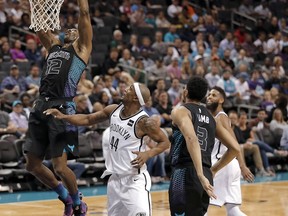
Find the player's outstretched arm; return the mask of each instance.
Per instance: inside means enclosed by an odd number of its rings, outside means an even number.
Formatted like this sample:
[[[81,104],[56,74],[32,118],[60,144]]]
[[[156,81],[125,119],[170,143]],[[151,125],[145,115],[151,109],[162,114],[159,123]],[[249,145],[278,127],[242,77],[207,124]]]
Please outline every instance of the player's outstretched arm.
[[[93,31],[90,18],[88,0],[77,0],[79,8],[78,28],[79,35],[78,44],[78,48],[80,52],[80,57],[87,63],[89,59],[91,51],[92,51],[92,43]]]
[[[240,154],[240,147],[238,143],[235,139],[229,132],[229,131],[224,128],[220,120],[216,119],[216,136],[228,149],[221,158],[221,159],[212,166],[211,169],[214,174],[224,167],[225,166],[232,160]]]
[[[57,109],[48,109],[43,112],[44,114],[53,116],[55,118],[63,120],[68,122],[74,125],[81,126],[89,126],[102,121],[109,119],[110,115],[114,109],[118,106],[116,105],[111,105],[104,108],[104,109],[95,113],[89,114],[82,114],[68,115],[64,114]]]
[[[173,109],[171,116],[173,124],[177,126],[181,132],[185,139],[188,151],[192,160],[199,179],[204,189],[211,198],[216,198],[216,196],[213,191],[213,186],[209,183],[208,179],[204,176],[203,172],[202,161],[200,145],[198,141],[197,135],[195,133],[194,127],[192,123],[192,117],[189,111],[184,107],[180,107],[180,108]]]

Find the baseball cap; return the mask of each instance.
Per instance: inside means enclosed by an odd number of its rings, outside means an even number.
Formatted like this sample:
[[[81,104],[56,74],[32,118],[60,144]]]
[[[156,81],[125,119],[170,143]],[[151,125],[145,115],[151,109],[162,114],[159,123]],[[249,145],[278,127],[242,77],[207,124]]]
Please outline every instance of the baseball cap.
[[[17,68],[18,70],[18,66],[16,64],[12,64],[14,65],[11,65],[10,70],[15,69]]]
[[[196,55],[194,59],[196,61],[203,58],[202,57],[201,55],[200,55]]]
[[[15,100],[12,105],[12,107],[14,107],[19,104],[22,105],[22,102],[19,100]]]

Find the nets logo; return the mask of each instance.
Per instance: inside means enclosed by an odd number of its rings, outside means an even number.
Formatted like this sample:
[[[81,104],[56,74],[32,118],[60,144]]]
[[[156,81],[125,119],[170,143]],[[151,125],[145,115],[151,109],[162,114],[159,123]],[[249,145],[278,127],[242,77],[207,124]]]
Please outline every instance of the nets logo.
[[[137,216],[146,216],[146,213],[140,212],[135,215]]]

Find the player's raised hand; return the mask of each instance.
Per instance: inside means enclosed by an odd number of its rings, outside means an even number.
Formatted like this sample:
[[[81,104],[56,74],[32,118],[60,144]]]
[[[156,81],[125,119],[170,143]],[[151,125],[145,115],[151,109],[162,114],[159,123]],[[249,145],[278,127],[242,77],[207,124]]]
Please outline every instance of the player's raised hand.
[[[133,167],[137,168],[141,168],[146,162],[149,158],[149,154],[146,152],[132,151],[132,153],[137,155],[137,157],[133,160],[130,162]]]
[[[217,198],[215,194],[214,195],[214,190],[213,186],[212,186],[207,178],[203,175],[204,176],[199,176],[200,183],[201,183],[203,188],[207,193],[210,198],[215,199]]]
[[[57,109],[53,109],[55,108],[51,109],[48,109],[43,112],[43,113],[47,115],[51,115],[55,118],[60,119],[62,119],[65,115],[62,113]]]

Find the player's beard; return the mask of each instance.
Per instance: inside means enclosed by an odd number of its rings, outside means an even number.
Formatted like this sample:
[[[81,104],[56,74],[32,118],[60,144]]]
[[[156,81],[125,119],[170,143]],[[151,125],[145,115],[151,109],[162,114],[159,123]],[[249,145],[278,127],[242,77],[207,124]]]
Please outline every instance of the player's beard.
[[[207,109],[211,112],[215,112],[219,104],[218,102],[213,102],[209,104],[206,104]]]

